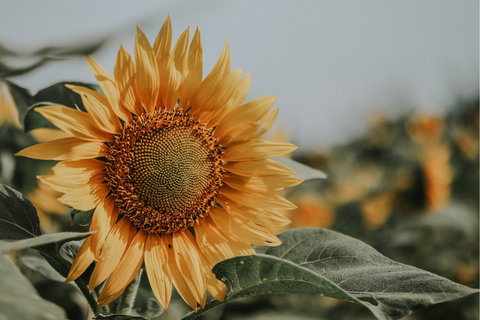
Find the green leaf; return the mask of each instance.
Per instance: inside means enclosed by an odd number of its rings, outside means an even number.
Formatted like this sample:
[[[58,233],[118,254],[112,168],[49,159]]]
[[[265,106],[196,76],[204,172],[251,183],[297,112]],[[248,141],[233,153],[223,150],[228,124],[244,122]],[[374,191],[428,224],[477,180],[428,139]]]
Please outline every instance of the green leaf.
[[[59,128],[54,125],[41,114],[34,109],[36,108],[45,106],[56,105],[55,103],[45,102],[36,103],[29,107],[25,114],[23,121],[23,127],[25,132],[29,132],[32,130],[40,128],[46,128],[60,130]]]
[[[225,283],[227,290],[226,301],[254,295],[273,294],[300,293],[331,297],[359,304],[368,308],[379,319],[394,320],[434,304],[448,301],[478,292],[478,290],[466,287],[439,276],[423,270],[392,261],[363,242],[331,230],[302,228],[286,231],[277,236],[283,241],[279,247],[256,247],[257,255],[240,256],[225,260],[215,265],[213,271],[218,279]]]
[[[10,262],[5,256],[0,255],[0,319],[18,319],[43,320],[66,319],[65,313],[63,309],[56,305],[39,297],[35,289],[32,285],[20,272],[17,267]]]
[[[281,157],[276,157],[271,159],[276,161],[290,168],[296,173],[296,177],[304,180],[317,179],[324,179],[328,176],[325,173],[319,170],[315,169],[303,164],[289,158]]]
[[[141,316],[137,316],[118,314],[112,314],[108,315],[98,314],[92,319],[99,319],[118,320],[148,320],[148,319]]]
[[[89,88],[98,92],[101,91],[98,85],[94,84],[90,84],[81,82],[69,81],[71,82],[60,82],[39,91],[34,97],[36,102],[49,102],[56,105],[62,105],[66,106],[70,108],[78,109],[82,111],[87,112],[82,102],[80,95],[69,89],[64,85],[71,84],[77,86],[81,86]]]
[[[63,232],[59,233],[47,234],[36,237],[12,242],[0,241],[0,252],[5,253],[16,250],[25,249],[25,248],[41,246],[47,244],[58,242],[71,239],[79,239],[84,238],[98,231],[93,231],[91,232]]]
[[[75,225],[90,225],[93,215],[94,210],[82,211],[75,209],[73,209],[70,213],[70,215],[72,219],[72,224]]]
[[[45,259],[45,258],[38,254],[34,255],[35,254],[26,254],[19,257],[19,258],[22,263],[29,268],[36,271],[40,273],[47,278],[51,280],[63,283],[67,278],[59,274]]]
[[[19,192],[7,186],[0,184],[0,240],[18,240],[30,238],[40,235],[41,233],[39,225],[40,223],[35,208],[32,203]]]
[[[83,244],[85,240],[81,240],[71,241],[66,243],[62,245],[60,249],[60,253],[61,255],[64,259],[72,264],[74,259],[80,248]]]
[[[83,244],[84,239],[76,241],[70,241],[61,245],[60,244],[47,247],[45,246],[41,248],[40,254],[51,267],[58,273],[63,277],[66,278],[70,269],[72,263],[81,245]],[[65,261],[65,263],[60,263],[50,256],[49,253],[56,254],[57,250],[60,255]],[[81,276],[87,283],[93,270],[89,267]],[[58,246],[60,249],[58,250]]]

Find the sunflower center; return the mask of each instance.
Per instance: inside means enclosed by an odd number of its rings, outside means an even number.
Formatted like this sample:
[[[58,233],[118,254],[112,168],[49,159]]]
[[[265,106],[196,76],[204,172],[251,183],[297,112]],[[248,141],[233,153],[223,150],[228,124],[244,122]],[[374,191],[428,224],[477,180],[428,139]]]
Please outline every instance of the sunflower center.
[[[224,162],[221,158],[222,151],[210,129],[182,111],[164,110],[145,113],[125,125],[122,133],[116,135],[115,140],[111,145],[106,165],[107,179],[116,204],[122,214],[128,216],[136,225],[148,232],[169,233],[190,227],[199,219],[207,215],[210,207],[215,203],[215,196],[221,183],[221,166]]]

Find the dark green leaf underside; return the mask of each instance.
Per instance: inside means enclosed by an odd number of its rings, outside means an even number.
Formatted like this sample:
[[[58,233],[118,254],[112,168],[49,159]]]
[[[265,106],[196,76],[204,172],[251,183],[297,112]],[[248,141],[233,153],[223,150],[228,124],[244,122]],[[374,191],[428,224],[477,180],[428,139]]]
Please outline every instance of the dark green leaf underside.
[[[7,186],[0,184],[0,240],[18,240],[25,239],[37,236],[41,234],[39,223],[40,223],[35,208],[32,203],[17,191]]]

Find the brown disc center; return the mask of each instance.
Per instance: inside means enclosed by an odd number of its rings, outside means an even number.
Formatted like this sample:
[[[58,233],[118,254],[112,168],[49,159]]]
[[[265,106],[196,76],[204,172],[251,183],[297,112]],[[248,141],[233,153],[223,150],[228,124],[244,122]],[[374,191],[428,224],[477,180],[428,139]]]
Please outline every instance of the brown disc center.
[[[216,194],[221,182],[222,151],[210,130],[189,115],[179,111],[162,110],[142,115],[124,126],[123,132],[115,137],[115,141],[110,146],[110,152],[106,166],[108,181],[117,206],[122,214],[126,215],[138,226],[148,232],[169,233],[192,226],[197,219],[207,215],[210,206],[214,204]]]

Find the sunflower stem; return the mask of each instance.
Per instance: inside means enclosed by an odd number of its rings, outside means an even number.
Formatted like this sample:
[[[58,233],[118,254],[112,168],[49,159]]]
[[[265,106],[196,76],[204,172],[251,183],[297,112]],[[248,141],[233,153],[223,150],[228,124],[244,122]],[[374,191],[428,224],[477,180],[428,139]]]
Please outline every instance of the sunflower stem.
[[[214,299],[205,304],[205,306],[203,309],[199,309],[197,312],[193,311],[190,312],[178,320],[189,320],[194,319],[198,317],[204,313],[204,312],[208,311],[213,308],[224,303],[226,301],[221,301]]]
[[[95,315],[97,311],[98,304],[96,300],[90,293],[88,287],[84,282],[82,279],[78,278],[75,280],[74,280],[80,290],[87,300],[87,301]]]
[[[60,248],[63,244],[57,243],[52,244],[40,246],[33,248],[40,252],[47,255],[58,263],[64,268],[68,271],[71,266],[69,262],[63,258],[59,252]],[[97,310],[98,304],[94,296],[90,292],[87,285],[81,278],[78,278],[74,281],[81,292],[85,297],[89,305],[95,314]]]
[[[126,288],[123,294],[122,295],[122,299],[118,307],[118,313],[121,314],[128,315],[131,313],[133,306],[137,293],[141,278],[142,273],[142,269],[140,269],[138,273],[134,279]]]

